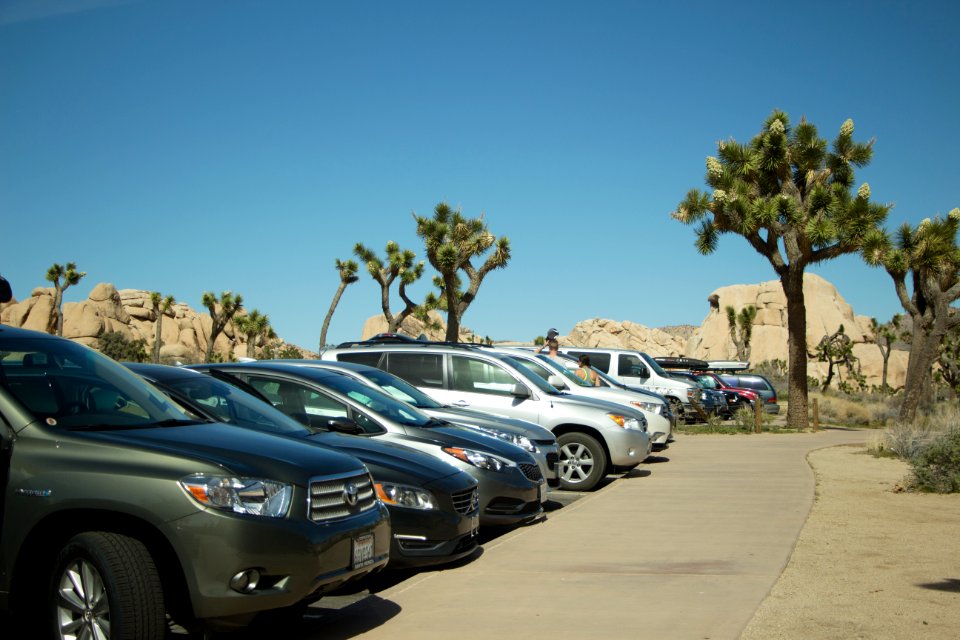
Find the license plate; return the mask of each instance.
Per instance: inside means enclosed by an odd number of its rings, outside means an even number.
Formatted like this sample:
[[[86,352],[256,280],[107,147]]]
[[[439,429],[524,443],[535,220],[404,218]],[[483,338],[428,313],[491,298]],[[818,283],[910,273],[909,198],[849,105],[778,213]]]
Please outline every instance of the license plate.
[[[538,488],[538,498],[541,503],[545,502],[547,499],[547,486],[546,482],[541,482]]]
[[[479,515],[475,515],[470,517],[470,535],[475,537],[478,533],[479,529]]]
[[[352,550],[352,569],[358,569],[369,565],[374,562],[374,536],[372,535],[366,535],[353,539]]]

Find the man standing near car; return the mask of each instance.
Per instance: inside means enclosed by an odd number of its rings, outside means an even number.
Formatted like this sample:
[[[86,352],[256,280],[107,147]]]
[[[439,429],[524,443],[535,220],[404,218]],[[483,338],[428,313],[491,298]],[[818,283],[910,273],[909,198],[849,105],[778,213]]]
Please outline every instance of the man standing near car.
[[[549,349],[547,354],[551,359],[558,360],[558,352],[559,344],[556,338],[559,335],[557,329],[552,328],[548,330],[546,338],[543,344],[537,349],[536,353],[541,353],[546,346]]]

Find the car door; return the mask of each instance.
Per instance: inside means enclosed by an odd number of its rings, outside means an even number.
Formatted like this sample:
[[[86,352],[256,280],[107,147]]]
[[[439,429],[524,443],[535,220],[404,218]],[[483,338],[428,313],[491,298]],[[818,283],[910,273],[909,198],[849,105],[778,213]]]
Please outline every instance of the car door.
[[[650,371],[644,360],[637,355],[629,353],[616,354],[618,378],[625,385],[644,387],[650,384]]]
[[[536,398],[535,391],[500,363],[466,354],[447,354],[448,367],[447,374],[448,386],[436,394],[438,401],[454,406],[478,410],[539,423],[539,402]],[[515,391],[518,384],[528,392],[526,396],[516,396]],[[434,390],[424,389],[430,394]]]

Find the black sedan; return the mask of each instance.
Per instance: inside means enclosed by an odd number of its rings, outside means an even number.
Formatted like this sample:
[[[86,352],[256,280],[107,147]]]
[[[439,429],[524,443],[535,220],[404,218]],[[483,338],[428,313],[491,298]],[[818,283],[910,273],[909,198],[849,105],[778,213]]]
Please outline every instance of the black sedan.
[[[242,388],[192,370],[168,366],[127,363],[127,367],[151,382],[185,409],[205,419],[229,423],[237,426],[309,440],[354,456],[364,462],[373,476],[377,495],[386,505],[390,514],[392,534],[389,567],[420,566],[453,561],[471,554],[477,547],[479,503],[476,480],[453,466],[426,454],[395,444],[328,431],[317,431],[304,426],[284,414]]]

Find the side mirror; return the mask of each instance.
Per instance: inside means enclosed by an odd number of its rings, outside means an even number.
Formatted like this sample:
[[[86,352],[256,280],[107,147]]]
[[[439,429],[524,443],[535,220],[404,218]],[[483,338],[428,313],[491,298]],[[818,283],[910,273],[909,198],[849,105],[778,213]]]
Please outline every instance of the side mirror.
[[[646,365],[640,365],[634,367],[634,372],[635,370],[637,376],[643,378],[649,378],[650,376],[649,370]]]
[[[547,382],[551,385],[555,387],[560,390],[568,388],[565,379],[559,375],[553,374],[548,377]]]
[[[512,395],[515,397],[523,399],[529,398],[531,395],[529,389],[523,384],[518,383],[513,386]]]
[[[363,433],[362,428],[355,422],[347,418],[334,418],[326,420],[324,425],[328,430],[351,435],[355,435]]]

